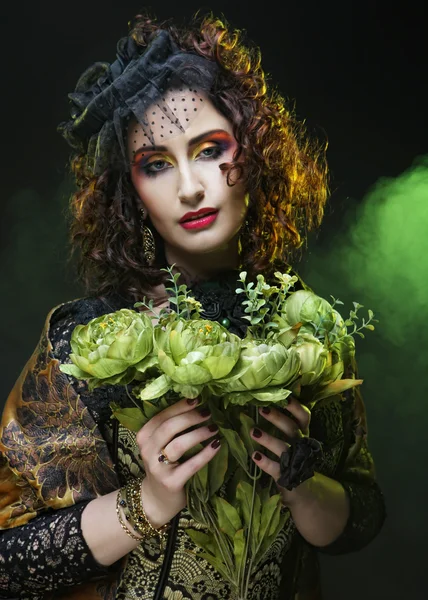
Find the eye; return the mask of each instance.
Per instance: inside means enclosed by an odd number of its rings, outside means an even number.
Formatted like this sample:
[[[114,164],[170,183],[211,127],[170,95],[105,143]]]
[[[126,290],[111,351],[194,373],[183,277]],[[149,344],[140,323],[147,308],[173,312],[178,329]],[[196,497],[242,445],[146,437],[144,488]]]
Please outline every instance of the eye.
[[[141,170],[148,175],[153,175],[163,171],[171,167],[170,163],[161,159],[159,159],[142,165]]]
[[[223,150],[223,149],[220,145],[216,144],[214,145],[208,146],[204,148],[199,152],[197,156],[203,159],[213,159],[217,158],[222,154]]]

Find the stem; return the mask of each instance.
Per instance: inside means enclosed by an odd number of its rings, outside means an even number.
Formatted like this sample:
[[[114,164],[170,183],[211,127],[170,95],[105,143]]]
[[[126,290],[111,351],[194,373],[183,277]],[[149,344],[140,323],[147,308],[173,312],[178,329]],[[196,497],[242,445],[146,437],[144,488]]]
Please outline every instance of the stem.
[[[245,547],[245,554],[243,562],[243,571],[241,583],[241,594],[243,598],[246,598],[248,590],[250,576],[253,559],[252,556],[249,562],[249,568],[246,574],[245,571],[251,539],[253,517],[254,515],[254,509],[256,490],[256,482],[259,478],[261,474],[257,474],[257,471],[261,471],[254,462],[253,464],[255,473],[252,478],[253,482],[253,489],[251,509],[248,530],[247,543]],[[253,407],[255,413],[254,415],[256,424],[258,424],[258,419],[259,415],[258,412],[257,407]]]

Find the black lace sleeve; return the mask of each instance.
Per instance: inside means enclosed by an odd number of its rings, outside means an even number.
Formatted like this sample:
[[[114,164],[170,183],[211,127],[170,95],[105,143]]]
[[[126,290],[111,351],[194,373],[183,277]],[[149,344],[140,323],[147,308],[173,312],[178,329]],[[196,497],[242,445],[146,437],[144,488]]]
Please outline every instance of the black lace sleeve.
[[[386,510],[384,497],[376,478],[374,461],[368,447],[367,438],[367,423],[365,405],[358,387],[344,394],[349,398],[344,402],[343,419],[343,425],[345,436],[348,440],[348,452],[344,457],[343,464],[337,477],[348,495],[350,506],[350,514],[344,530],[340,536],[332,543],[325,547],[317,548],[320,552],[332,555],[342,554],[360,550],[370,543],[378,534],[382,528],[386,517]],[[350,367],[349,375],[358,377],[356,361]]]
[[[41,515],[23,526],[2,531],[0,537],[0,597],[5,599],[30,597],[34,600],[41,598],[48,592],[67,586],[76,585],[108,573],[112,567],[104,567],[95,561],[82,534],[80,525],[82,513],[87,503],[81,504]]]

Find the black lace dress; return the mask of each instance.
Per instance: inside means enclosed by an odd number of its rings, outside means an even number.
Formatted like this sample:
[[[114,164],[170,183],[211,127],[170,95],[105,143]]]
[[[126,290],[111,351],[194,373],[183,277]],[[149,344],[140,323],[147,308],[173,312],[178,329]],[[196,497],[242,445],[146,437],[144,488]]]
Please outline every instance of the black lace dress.
[[[130,401],[121,386],[108,386],[89,392],[84,382],[70,379],[58,370],[58,362],[67,362],[70,349],[70,339],[73,328],[103,314],[131,305],[118,296],[105,298],[84,298],[64,304],[51,311],[39,345],[13,390],[4,411],[0,441],[0,598],[45,599],[49,598],[134,599],[206,600],[233,599],[232,591],[219,573],[204,560],[186,532],[187,529],[201,529],[186,509],[174,518],[166,550],[154,539],[147,539],[122,560],[108,568],[99,565],[93,557],[83,537],[80,525],[82,511],[93,498],[117,489],[131,478],[145,474],[134,435],[111,417],[110,401],[129,407]],[[385,516],[384,499],[376,481],[373,461],[367,446],[367,429],[364,406],[357,387],[343,395],[320,402],[312,411],[311,436],[323,442],[324,460],[319,472],[340,481],[349,496],[351,513],[344,531],[334,543],[322,548],[313,547],[300,536],[288,509],[286,523],[251,583],[248,600],[317,600],[321,598],[317,556],[318,552],[337,554],[356,551],[368,544],[380,532]],[[219,281],[202,283],[193,288],[193,294],[204,306],[203,317],[219,321],[237,335],[244,336],[246,327],[240,302],[235,293],[236,273]],[[348,377],[357,375],[348,371]]]

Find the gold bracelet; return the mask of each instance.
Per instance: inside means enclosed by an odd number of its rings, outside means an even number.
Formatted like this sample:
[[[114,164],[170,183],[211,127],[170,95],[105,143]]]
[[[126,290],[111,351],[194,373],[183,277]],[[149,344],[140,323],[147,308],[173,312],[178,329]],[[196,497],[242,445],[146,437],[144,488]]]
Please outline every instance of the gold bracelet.
[[[120,511],[120,508],[123,507],[122,489],[121,488],[118,492],[116,502],[116,513],[118,517],[119,522],[122,528],[128,536],[137,541],[140,542],[142,541],[142,538],[137,536],[133,532],[129,530],[122,518]]]
[[[135,525],[135,530],[145,537],[153,534],[164,540],[166,533],[170,527],[170,523],[167,523],[158,528],[153,527],[148,519],[143,506],[141,495],[141,479],[136,479],[127,483],[126,490],[126,500],[128,505],[132,520]]]

